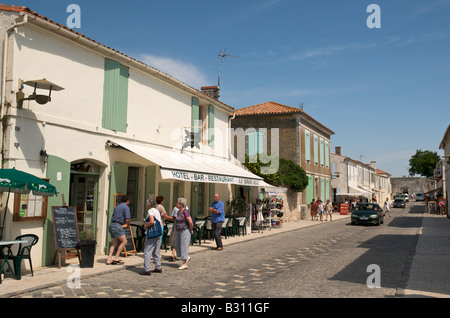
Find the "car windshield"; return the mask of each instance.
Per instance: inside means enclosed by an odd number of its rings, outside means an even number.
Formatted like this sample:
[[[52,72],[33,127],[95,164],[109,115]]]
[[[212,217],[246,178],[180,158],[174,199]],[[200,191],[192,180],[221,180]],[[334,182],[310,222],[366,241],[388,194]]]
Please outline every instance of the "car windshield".
[[[396,199],[395,202],[403,202],[405,200],[400,199]]]
[[[378,204],[358,204],[357,206],[357,210],[380,210],[380,208]]]

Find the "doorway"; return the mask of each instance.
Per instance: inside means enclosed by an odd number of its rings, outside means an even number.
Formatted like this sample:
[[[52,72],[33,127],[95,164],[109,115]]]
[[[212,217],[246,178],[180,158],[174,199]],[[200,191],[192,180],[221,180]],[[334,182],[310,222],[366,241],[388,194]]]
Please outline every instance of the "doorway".
[[[99,174],[93,166],[83,163],[82,167],[81,169],[79,164],[72,164],[70,178],[69,201],[69,206],[75,206],[77,210],[77,217],[78,229],[79,231],[88,230],[92,230],[96,238],[97,228],[98,195],[98,188]]]

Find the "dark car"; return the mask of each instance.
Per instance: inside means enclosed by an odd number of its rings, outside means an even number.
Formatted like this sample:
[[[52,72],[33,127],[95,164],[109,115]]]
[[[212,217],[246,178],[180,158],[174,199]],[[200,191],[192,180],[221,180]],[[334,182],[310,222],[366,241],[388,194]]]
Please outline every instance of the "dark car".
[[[395,199],[393,205],[394,208],[405,208],[406,204],[405,200],[401,199]]]
[[[372,224],[379,225],[383,223],[384,219],[384,214],[382,208],[376,203],[360,203],[352,213],[351,218],[351,225],[360,224]]]

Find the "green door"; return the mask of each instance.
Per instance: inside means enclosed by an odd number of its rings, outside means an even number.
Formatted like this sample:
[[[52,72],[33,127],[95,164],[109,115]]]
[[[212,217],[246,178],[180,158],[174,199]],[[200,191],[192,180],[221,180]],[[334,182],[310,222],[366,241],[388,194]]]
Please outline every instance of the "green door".
[[[127,189],[128,171],[128,164],[126,163],[117,162],[111,167],[109,193],[108,213],[107,224],[106,226],[108,227],[114,210],[114,204],[115,194],[126,194]],[[106,255],[109,249],[109,245],[111,241],[111,238],[108,230],[107,229],[106,245],[104,248]]]
[[[44,223],[43,229],[42,246],[42,266],[52,265],[53,259],[55,255],[55,239],[53,225],[52,206],[63,206],[63,200],[68,204],[70,183],[70,162],[56,156],[48,155],[47,168],[46,176],[51,184],[55,186],[57,190],[57,196],[49,197],[48,201],[47,218]]]

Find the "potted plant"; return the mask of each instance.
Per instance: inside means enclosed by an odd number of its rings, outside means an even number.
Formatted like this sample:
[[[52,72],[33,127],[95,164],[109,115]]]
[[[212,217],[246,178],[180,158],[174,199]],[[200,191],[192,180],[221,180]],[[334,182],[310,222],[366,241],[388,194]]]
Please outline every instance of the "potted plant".
[[[95,235],[93,231],[91,230],[84,230],[79,233],[79,244],[81,252],[81,262],[80,266],[83,268],[84,267],[91,267],[91,269],[94,265],[95,252],[96,244]]]

